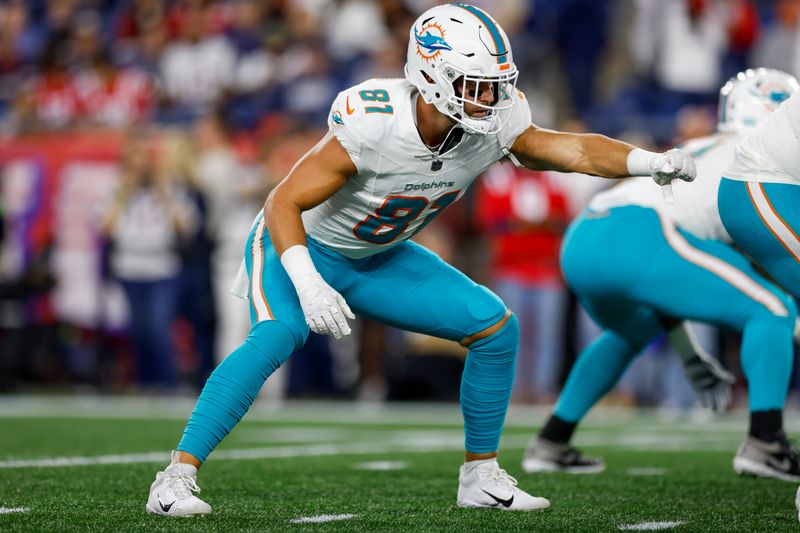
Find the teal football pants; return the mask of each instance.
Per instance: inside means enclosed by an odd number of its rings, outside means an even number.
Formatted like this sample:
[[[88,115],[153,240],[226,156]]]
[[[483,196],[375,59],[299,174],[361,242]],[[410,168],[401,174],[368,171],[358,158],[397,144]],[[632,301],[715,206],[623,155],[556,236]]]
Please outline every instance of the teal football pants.
[[[661,317],[699,321],[728,327],[742,332],[741,362],[749,387],[749,406],[752,411],[782,409],[788,387],[793,357],[792,335],[797,311],[791,298],[756,272],[742,255],[721,242],[701,240],[676,228],[651,209],[626,205],[603,212],[586,211],[569,227],[562,250],[562,266],[566,280],[604,332],[580,354],[555,407],[554,414],[567,422],[578,422],[596,402],[616,384],[632,359],[661,332]]]
[[[325,280],[342,295],[355,313],[401,329],[458,341],[482,331],[500,321],[507,314],[503,302],[488,289],[476,283],[420,245],[406,241],[368,258],[350,259],[309,238],[309,251],[316,267]],[[246,265],[250,280],[250,302],[253,325],[247,339],[211,375],[198,400],[178,448],[203,461],[248,410],[265,380],[304,343],[309,333],[295,290],[282,265],[261,219],[254,226],[247,244]],[[512,388],[519,337],[519,327],[516,317],[512,316],[498,332],[471,344],[462,377],[461,404],[464,417],[466,450],[475,453],[489,453],[497,450]]]
[[[726,229],[735,243],[767,271],[776,282],[796,298],[800,298],[800,185],[748,182],[726,179],[722,179],[719,187],[718,200],[720,216]]]

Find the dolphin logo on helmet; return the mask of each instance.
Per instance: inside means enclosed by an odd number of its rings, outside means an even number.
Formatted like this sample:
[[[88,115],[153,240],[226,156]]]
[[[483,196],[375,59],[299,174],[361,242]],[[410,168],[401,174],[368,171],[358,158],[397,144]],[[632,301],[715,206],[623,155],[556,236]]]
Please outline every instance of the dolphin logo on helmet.
[[[452,47],[445,41],[443,37],[431,34],[430,29],[423,35],[415,32],[415,38],[417,43],[422,47],[429,51],[446,50],[452,50]]]

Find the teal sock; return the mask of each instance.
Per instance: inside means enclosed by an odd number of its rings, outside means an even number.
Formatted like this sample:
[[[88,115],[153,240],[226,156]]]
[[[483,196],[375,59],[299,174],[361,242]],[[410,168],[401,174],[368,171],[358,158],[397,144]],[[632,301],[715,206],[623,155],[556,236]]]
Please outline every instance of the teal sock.
[[[519,322],[512,314],[507,323],[496,333],[469,346],[469,351],[462,376],[460,397],[465,429],[465,449],[472,453],[489,453],[497,451],[513,385],[516,355],[519,343]]]
[[[227,357],[213,372],[206,383],[189,420],[177,449],[191,454],[202,462],[241,419],[249,409],[266,380],[296,349],[294,337],[285,325],[277,321],[265,321],[256,324],[242,345]]]

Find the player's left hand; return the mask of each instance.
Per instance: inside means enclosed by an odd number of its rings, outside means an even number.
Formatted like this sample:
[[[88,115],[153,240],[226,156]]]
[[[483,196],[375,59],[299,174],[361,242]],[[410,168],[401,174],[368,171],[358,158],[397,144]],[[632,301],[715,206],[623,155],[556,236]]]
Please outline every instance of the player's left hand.
[[[670,183],[674,179],[690,182],[694,180],[696,176],[696,169],[694,159],[686,152],[679,149],[671,149],[669,151],[655,155],[649,162],[650,175],[658,185],[663,186]]]
[[[716,358],[703,353],[684,361],[685,372],[695,391],[702,406],[710,409],[715,412],[722,412],[730,405],[732,398],[731,386],[735,381],[735,377],[721,366]]]

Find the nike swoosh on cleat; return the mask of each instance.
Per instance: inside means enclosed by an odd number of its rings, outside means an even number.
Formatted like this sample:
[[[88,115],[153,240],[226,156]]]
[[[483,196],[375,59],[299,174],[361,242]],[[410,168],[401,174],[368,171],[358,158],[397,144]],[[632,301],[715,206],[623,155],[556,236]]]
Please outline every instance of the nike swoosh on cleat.
[[[766,462],[772,467],[785,472],[789,471],[791,467],[791,462],[789,458],[784,458],[779,461],[774,458],[770,457]]]
[[[174,505],[175,501],[172,502],[167,505],[161,502],[160,498],[157,498],[159,505],[163,512],[168,513],[171,508]]]
[[[482,489],[481,489],[483,492],[495,500],[497,503],[502,505],[507,508],[511,506],[512,505],[514,500],[514,496],[513,495],[508,499],[502,499]]]

